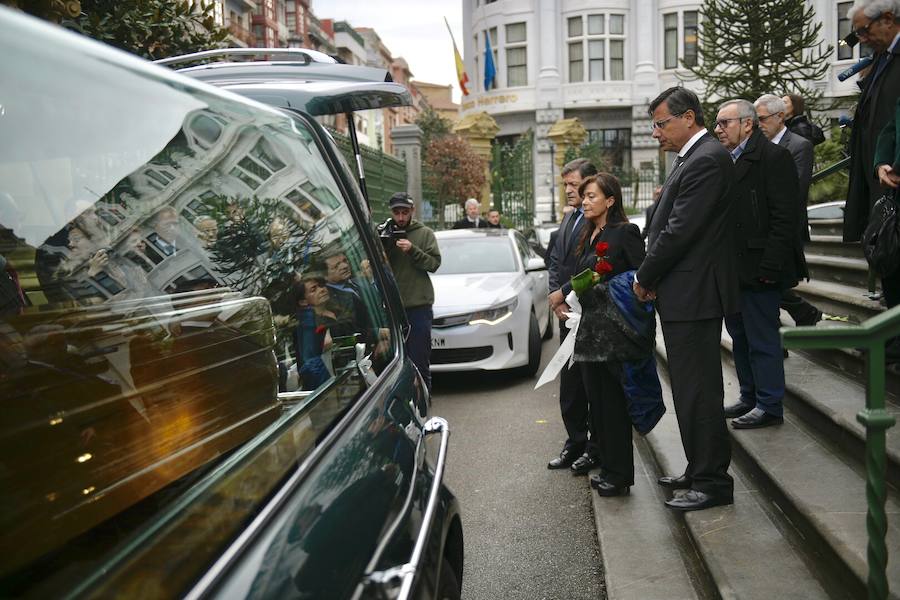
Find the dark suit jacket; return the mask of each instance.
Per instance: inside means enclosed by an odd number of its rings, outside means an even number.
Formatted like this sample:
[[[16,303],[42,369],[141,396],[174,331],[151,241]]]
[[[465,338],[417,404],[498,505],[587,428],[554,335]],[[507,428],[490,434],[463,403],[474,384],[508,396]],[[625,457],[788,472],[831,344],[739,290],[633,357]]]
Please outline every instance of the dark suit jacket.
[[[728,152],[715,137],[706,132],[688,151],[682,164],[671,173],[665,184],[648,225],[648,248],[646,257],[637,273],[640,284],[657,293],[656,309],[662,321],[688,321],[719,318],[739,312],[739,294],[734,252],[731,241],[732,223],[730,185],[734,177],[734,166]]]
[[[465,216],[454,223],[452,229],[475,228],[487,228],[490,224],[484,219],[478,216],[477,226],[472,222],[468,220],[469,219]]]
[[[733,243],[737,259],[740,288],[756,290],[789,288],[797,284],[798,277],[798,255],[802,255],[802,244],[799,239],[797,203],[798,177],[788,150],[769,141],[758,128],[749,137],[744,151],[735,163],[735,177],[731,189],[733,199],[734,223]],[[761,278],[776,282],[772,285],[760,283]]]
[[[573,274],[577,274],[586,269],[593,269],[597,261],[595,246],[602,240],[610,244],[606,257],[614,269],[607,277],[612,277],[626,271],[638,268],[645,257],[645,249],[640,230],[634,223],[609,224],[592,244],[589,238],[593,228],[592,224],[588,224],[586,228],[582,230],[582,236],[588,231],[580,253],[577,252],[579,244],[582,242],[581,235],[575,242],[573,252],[577,253],[577,260]],[[567,281],[560,287],[566,295],[571,291],[571,283]]]
[[[886,55],[886,66],[874,82],[875,67],[859,83],[861,90],[854,117],[850,143],[851,160],[849,189],[845,209],[843,236],[845,242],[859,241],[866,226],[871,208],[883,192],[874,171],[874,156],[877,137],[888,121],[894,117],[897,99],[900,94],[900,44],[890,53]]]
[[[576,274],[575,270],[578,258],[574,253],[583,228],[587,222],[583,215],[572,232],[569,232],[569,223],[579,214],[576,210],[565,215],[560,225],[555,244],[550,248],[549,273],[549,291],[553,292],[561,288],[563,284],[568,283],[571,277]]]
[[[802,231],[803,240],[809,241],[809,233],[807,213],[806,209],[811,178],[814,166],[814,148],[811,141],[788,130],[784,134],[778,145],[788,149],[794,161],[799,179],[798,199],[800,220],[798,226]]]
[[[895,110],[894,117],[890,119],[878,136],[874,163],[874,167],[884,164],[891,165],[895,173],[900,172],[900,97],[898,97]]]

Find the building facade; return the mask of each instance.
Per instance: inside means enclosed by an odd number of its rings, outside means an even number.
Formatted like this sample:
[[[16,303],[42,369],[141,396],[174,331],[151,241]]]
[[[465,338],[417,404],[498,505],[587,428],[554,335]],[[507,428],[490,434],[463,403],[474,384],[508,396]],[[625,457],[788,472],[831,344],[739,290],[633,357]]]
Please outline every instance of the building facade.
[[[499,137],[514,137],[535,130],[534,160],[535,216],[549,221],[554,205],[553,147],[546,133],[559,119],[577,117],[588,132],[589,140],[608,150],[612,160],[623,169],[656,170],[663,158],[650,134],[646,110],[650,101],[662,90],[679,83],[703,93],[700,83],[688,81],[689,71],[682,66],[698,59],[699,2],[678,0],[463,0],[464,61],[470,77],[470,95],[462,99],[461,116],[484,111],[491,115],[500,127]],[[837,41],[850,32],[846,12],[852,2],[810,0],[822,24],[822,40],[835,46],[831,66],[824,80],[814,83],[828,98],[853,94],[855,83],[837,81],[837,74],[858,60],[860,48],[839,47]],[[485,49],[490,43],[496,74],[494,82],[485,82]]]

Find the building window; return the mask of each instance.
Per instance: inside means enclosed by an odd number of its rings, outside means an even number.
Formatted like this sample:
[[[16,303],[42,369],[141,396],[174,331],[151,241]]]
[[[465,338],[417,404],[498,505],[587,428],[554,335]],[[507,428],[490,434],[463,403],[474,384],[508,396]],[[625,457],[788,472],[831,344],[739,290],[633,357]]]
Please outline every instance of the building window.
[[[602,149],[604,157],[609,165],[618,169],[626,170],[630,169],[631,163],[631,130],[627,128],[619,128],[615,129],[600,129],[588,131],[588,142],[596,145]]]
[[[683,15],[683,47],[684,51],[683,58],[683,63],[685,67],[697,66],[698,45],[698,11],[686,11]]]
[[[678,30],[678,13],[669,13],[664,15],[664,68],[670,69],[678,67],[678,52],[677,48]]]
[[[584,18],[580,16],[567,19],[569,71],[569,82],[580,82],[585,80],[585,53],[587,57],[587,81],[625,80],[624,46],[625,16],[620,14],[588,14],[586,18],[586,36],[584,32]]]
[[[478,80],[481,78],[479,67],[480,61],[480,53],[478,43],[478,35],[473,36],[474,56],[474,72],[475,76],[472,82],[473,89],[477,90],[482,87],[483,83]]]
[[[526,25],[524,22],[506,25],[505,38],[506,36],[506,52],[507,86],[510,87],[528,86],[527,67]]]
[[[498,60],[499,54],[498,43],[498,30],[496,26],[488,30],[485,31],[485,49],[487,45],[487,36],[489,36],[490,44],[492,52],[495,75],[492,85],[489,87],[485,88],[485,91],[499,87],[499,64]],[[481,73],[482,84],[484,79],[484,73]]]
[[[840,42],[851,32],[852,25],[851,21],[847,17],[847,12],[853,4],[853,2],[843,2],[837,4],[837,60],[851,60],[874,55],[871,47],[867,45],[858,44],[854,49]]]

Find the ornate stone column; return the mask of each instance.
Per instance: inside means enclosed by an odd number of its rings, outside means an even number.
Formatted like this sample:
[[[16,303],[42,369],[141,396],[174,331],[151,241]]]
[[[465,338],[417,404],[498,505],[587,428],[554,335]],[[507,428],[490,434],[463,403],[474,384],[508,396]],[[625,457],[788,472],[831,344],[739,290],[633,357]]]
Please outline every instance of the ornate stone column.
[[[554,143],[554,160],[556,168],[555,174],[558,178],[565,163],[565,154],[570,147],[580,147],[587,136],[587,132],[578,118],[559,119],[551,126],[547,137]],[[556,208],[558,220],[562,217],[562,208],[566,205],[565,189],[560,178],[556,184],[557,194]]]
[[[422,172],[421,159],[422,131],[416,124],[396,126],[391,131],[391,138],[393,145],[394,155],[405,162],[407,177],[407,187],[405,191],[411,195],[415,201],[417,218],[422,219]]]
[[[482,211],[486,213],[490,208],[491,173],[490,168],[492,143],[500,129],[495,120],[486,112],[480,112],[467,115],[460,120],[453,128],[453,132],[466,139],[470,144],[477,155],[483,159],[485,172],[485,183],[482,190],[480,200]]]

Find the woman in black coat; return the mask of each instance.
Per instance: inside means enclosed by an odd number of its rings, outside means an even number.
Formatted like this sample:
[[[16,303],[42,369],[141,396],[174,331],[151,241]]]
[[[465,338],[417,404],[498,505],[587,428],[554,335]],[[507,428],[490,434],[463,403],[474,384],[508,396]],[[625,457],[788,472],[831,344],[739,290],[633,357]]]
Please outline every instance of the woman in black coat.
[[[634,481],[634,466],[632,449],[631,420],[617,365],[607,362],[583,362],[581,369],[583,384],[589,400],[591,433],[601,444],[601,475],[591,477],[591,484],[601,496],[616,496],[626,494]],[[612,277],[626,271],[638,269],[646,253],[639,228],[628,221],[623,209],[621,187],[616,177],[605,172],[584,179],[579,189],[583,202],[584,217],[590,223],[584,229],[576,251],[579,258],[575,273],[594,268],[599,259],[596,248],[603,241],[608,245],[601,258],[612,265],[606,277]]]

